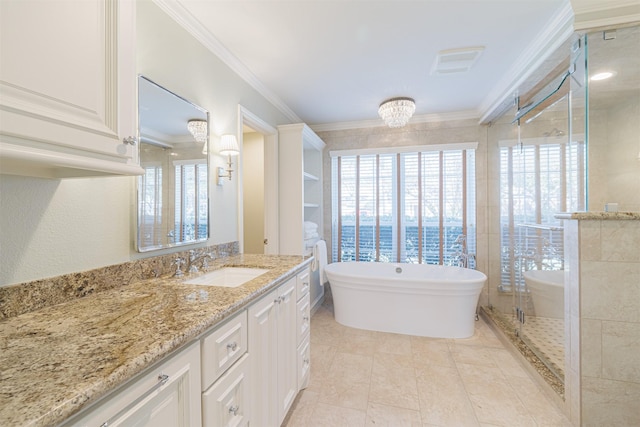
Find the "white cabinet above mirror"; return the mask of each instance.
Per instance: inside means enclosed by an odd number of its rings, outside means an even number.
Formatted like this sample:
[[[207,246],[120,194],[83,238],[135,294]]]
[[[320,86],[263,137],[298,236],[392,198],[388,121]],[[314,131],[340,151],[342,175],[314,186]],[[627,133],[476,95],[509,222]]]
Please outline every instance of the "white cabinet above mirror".
[[[139,96],[139,155],[144,174],[138,178],[137,195],[137,247],[140,252],[206,241],[209,236],[209,211],[208,112],[200,107],[169,91],[141,75],[138,82]]]
[[[53,178],[111,175],[138,175],[142,173],[137,161],[135,98],[135,2],[110,0],[102,1],[88,0],[81,2],[40,2],[0,1],[0,140],[0,171],[4,174]]]

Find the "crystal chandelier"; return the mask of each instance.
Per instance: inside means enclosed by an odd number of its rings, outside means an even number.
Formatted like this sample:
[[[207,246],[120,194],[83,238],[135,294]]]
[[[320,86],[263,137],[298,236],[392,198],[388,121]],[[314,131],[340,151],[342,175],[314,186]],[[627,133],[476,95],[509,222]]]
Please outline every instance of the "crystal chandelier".
[[[397,97],[385,101],[380,104],[378,112],[380,116],[390,128],[399,128],[405,126],[415,111],[415,103],[412,98],[404,97]]]
[[[188,121],[187,128],[197,142],[202,143],[207,142],[207,121],[199,119],[193,119]]]

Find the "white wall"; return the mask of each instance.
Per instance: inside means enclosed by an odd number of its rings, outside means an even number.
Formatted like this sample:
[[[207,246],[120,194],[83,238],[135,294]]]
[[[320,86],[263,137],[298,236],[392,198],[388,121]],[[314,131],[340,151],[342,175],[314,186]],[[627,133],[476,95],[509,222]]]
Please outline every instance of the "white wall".
[[[28,281],[125,262],[132,259],[170,252],[163,251],[141,254],[135,253],[133,241],[133,224],[135,216],[135,177],[89,178],[57,181],[0,175],[0,286]],[[237,105],[241,104],[273,127],[290,122],[283,114],[150,1],[137,1],[137,71],[159,84],[208,110],[210,114],[213,134],[234,133],[237,128]],[[237,190],[235,183],[218,188],[212,178],[211,205],[211,244],[235,241],[238,235]],[[225,159],[215,154],[215,137],[211,166],[223,166]]]

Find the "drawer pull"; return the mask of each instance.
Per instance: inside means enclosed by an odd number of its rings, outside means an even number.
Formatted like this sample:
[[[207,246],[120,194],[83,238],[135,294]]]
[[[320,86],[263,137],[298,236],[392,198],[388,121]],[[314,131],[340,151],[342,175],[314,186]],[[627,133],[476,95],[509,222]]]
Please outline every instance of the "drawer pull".
[[[240,409],[238,405],[234,405],[229,408],[229,413],[235,415],[233,416],[237,416],[239,409]]]
[[[309,316],[304,316],[303,319],[306,323],[307,322],[309,321]]]
[[[158,382],[144,393],[137,398],[116,414],[103,423],[100,427],[107,427],[109,426],[131,408],[136,405],[147,397],[152,393],[167,383],[169,379],[169,376],[165,374],[160,374],[158,377]]]
[[[236,342],[232,342],[227,344],[227,349],[232,351],[236,351],[238,347],[238,344]]]
[[[274,303],[281,303],[283,301],[283,297],[281,296],[277,298],[274,301]]]
[[[308,366],[310,364],[310,360],[309,358],[306,358],[302,361],[305,363],[303,364]]]
[[[128,144],[133,146],[136,144],[137,140],[137,138],[132,136],[130,136],[123,138],[123,144]]]

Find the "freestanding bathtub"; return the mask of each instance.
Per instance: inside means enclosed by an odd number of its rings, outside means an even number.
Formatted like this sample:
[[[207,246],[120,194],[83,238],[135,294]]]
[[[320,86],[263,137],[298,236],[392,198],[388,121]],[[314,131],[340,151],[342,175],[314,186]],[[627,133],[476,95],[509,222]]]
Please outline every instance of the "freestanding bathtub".
[[[476,308],[480,294],[487,277],[481,272],[461,267],[412,264],[375,263],[363,262],[338,262],[327,265],[325,269],[333,296],[335,318],[338,323],[355,328],[420,336],[447,338],[467,338],[474,334]]]
[[[524,280],[532,298],[535,316],[559,319],[564,319],[564,270],[530,270],[523,273]]]

